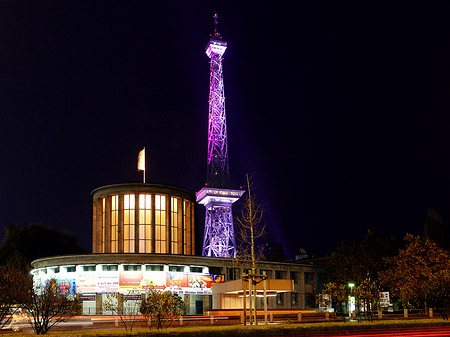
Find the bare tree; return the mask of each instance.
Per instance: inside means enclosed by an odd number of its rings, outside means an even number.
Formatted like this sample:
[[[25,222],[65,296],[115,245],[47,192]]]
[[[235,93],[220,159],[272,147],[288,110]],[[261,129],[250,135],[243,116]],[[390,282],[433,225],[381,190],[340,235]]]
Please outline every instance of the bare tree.
[[[130,289],[127,293],[123,295],[118,293],[107,294],[106,299],[103,303],[104,309],[112,312],[119,316],[120,319],[125,328],[126,331],[132,331],[133,327],[138,315],[140,314],[140,309],[142,300],[142,296],[140,291],[135,289]]]
[[[24,301],[27,291],[27,287],[32,286],[32,279],[27,271],[20,270],[10,266],[0,266],[0,328],[2,328],[8,324],[13,316],[18,310],[18,305]]]
[[[253,189],[253,184],[247,173],[246,177],[247,183],[247,192],[244,197],[244,204],[242,208],[240,217],[237,217],[237,240],[238,244],[237,255],[237,262],[245,267],[250,267],[251,271],[246,277],[251,281],[250,297],[252,295],[254,300],[250,299],[250,317],[252,312],[252,301],[254,304],[254,321],[257,325],[256,302],[256,284],[266,278],[264,276],[256,274],[256,265],[257,261],[264,259],[264,255],[266,244],[262,241],[266,235],[264,219],[264,209],[261,203],[257,201],[256,196],[252,193]]]
[[[252,192],[254,188],[252,180],[253,179],[246,174],[247,186],[247,193],[243,196],[244,203],[242,208],[240,217],[236,218],[238,224],[236,234],[238,244],[237,255],[237,259],[241,265],[248,266],[255,274],[257,261],[265,259],[264,253],[266,248],[265,242],[261,242],[267,234],[265,230],[266,226],[264,222],[264,209],[261,203],[257,201],[256,197]]]
[[[49,329],[70,317],[79,314],[81,307],[80,302],[76,299],[75,295],[62,295],[56,279],[52,278],[43,284],[31,284],[31,288],[28,291],[28,296],[22,305],[29,313],[31,315],[30,322],[36,334],[46,334]]]

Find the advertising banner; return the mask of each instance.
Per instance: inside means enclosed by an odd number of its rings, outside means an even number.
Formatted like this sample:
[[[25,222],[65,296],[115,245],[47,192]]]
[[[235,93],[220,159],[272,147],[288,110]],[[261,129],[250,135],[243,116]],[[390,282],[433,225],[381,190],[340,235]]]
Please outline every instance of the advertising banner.
[[[143,273],[140,271],[120,271],[119,274],[119,289],[139,289],[141,286],[141,282],[143,277]]]
[[[381,307],[388,307],[390,303],[390,299],[389,292],[379,292],[379,303]]]
[[[188,275],[181,272],[168,272],[166,278],[166,286],[167,290],[182,290],[182,288],[184,288],[189,287],[188,276]]]
[[[115,293],[119,292],[119,276],[117,273],[113,272],[108,272],[104,273],[99,273],[97,279],[97,292],[100,293]]]
[[[57,280],[60,293],[60,294],[67,295],[72,294],[72,295],[76,294],[76,288],[77,290],[76,284],[76,280],[74,279],[59,279]]]
[[[150,271],[148,272],[144,272],[143,274],[143,278],[141,282],[141,289],[147,289],[151,287],[152,285],[155,289],[164,290],[165,290],[166,286],[166,272],[162,271]]]
[[[79,274],[76,278],[70,279],[58,279],[58,283],[62,294],[117,293],[127,293],[130,289],[143,290],[153,287],[159,290],[168,290],[174,293],[183,294],[200,294],[204,295],[212,293],[211,287],[215,284],[224,282],[224,275],[176,272],[156,271],[121,271],[117,272],[92,272]],[[40,283],[36,282],[36,288],[39,288]]]
[[[96,273],[94,272],[90,272],[92,273],[82,273],[78,275],[78,278],[76,284],[78,293],[95,293],[97,289],[96,290],[97,282]]]

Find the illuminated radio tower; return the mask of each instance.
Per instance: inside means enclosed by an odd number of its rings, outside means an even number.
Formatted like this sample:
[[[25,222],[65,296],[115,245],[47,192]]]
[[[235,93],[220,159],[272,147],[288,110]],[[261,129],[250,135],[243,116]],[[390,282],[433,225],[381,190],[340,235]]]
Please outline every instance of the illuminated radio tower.
[[[225,257],[236,257],[236,250],[232,210],[232,204],[239,199],[244,192],[240,190],[229,190],[229,175],[228,156],[227,135],[224,91],[222,67],[222,57],[227,47],[227,43],[221,40],[221,37],[217,30],[217,14],[214,14],[215,28],[206,48],[206,53],[210,59],[210,81],[209,104],[208,135],[207,170],[207,186],[197,193],[197,202],[204,205],[206,210],[203,246],[202,256]]]

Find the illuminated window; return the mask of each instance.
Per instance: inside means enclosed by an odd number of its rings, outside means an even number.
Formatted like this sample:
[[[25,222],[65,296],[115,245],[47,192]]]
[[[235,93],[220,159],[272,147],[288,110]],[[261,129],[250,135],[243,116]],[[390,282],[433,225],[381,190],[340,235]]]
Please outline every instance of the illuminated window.
[[[183,201],[183,212],[184,218],[183,225],[184,223],[183,230],[183,247],[184,245],[183,252],[185,254],[187,254],[187,223],[186,206],[186,201]]]
[[[166,197],[159,195],[155,195],[155,253],[167,253],[166,248]]]
[[[139,197],[139,253],[151,253],[151,194],[140,194]]]
[[[135,194],[125,194],[124,197],[124,253],[135,253],[135,228],[134,224],[135,224]]]
[[[118,195],[114,195],[111,199],[111,253],[117,253],[118,251],[118,209],[119,211]]]
[[[101,236],[100,240],[101,244],[101,250],[100,252],[104,253],[105,251],[105,246],[106,228],[106,199],[104,198],[102,198],[102,204],[101,227]]]
[[[179,231],[178,224],[178,200],[175,198],[171,198],[171,253],[173,254],[177,254],[178,252],[178,229]]]

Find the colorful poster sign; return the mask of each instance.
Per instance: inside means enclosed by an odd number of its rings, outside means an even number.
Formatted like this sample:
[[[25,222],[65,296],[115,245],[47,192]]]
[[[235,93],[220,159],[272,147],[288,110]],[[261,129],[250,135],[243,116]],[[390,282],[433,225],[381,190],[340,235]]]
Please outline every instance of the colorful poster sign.
[[[390,303],[390,299],[389,292],[379,292],[379,303],[381,307],[388,307]]]
[[[189,284],[191,288],[211,288],[213,284],[219,283],[223,283],[224,281],[224,275],[206,274],[192,274],[190,275],[189,276]]]
[[[97,279],[97,292],[100,293],[115,293],[119,292],[119,276],[117,273],[113,272],[107,272],[103,273],[99,273]]]
[[[159,290],[168,290],[174,293],[181,294],[199,294],[203,295],[212,294],[211,286],[215,284],[224,282],[224,275],[159,271],[110,271],[106,272],[87,272],[71,275],[59,275],[62,277],[57,279],[61,294],[72,294],[119,293],[126,294],[131,288],[138,291],[148,289],[152,287]],[[48,282],[48,277],[34,276],[34,287],[37,292]]]
[[[139,289],[141,286],[141,282],[143,277],[143,273],[140,271],[120,271],[119,274],[119,288],[122,289],[128,289],[132,288],[135,289]]]
[[[76,283],[77,285],[77,292],[80,293],[95,293],[97,289],[96,290],[97,284],[97,280],[95,272],[90,272],[92,273],[83,273],[78,275],[78,278]]]
[[[60,293],[60,294],[67,295],[71,294],[73,295],[77,293],[76,291],[77,289],[76,284],[76,280],[74,279],[59,279],[57,280]]]
[[[144,272],[143,274],[143,278],[140,285],[141,289],[149,289],[150,287],[154,287],[155,289],[164,290],[166,287],[166,272],[162,271],[153,271],[149,272]]]
[[[188,279],[188,275],[185,274],[181,272],[168,272],[166,276],[166,286],[167,290],[182,290],[182,288],[190,287],[189,286]]]

